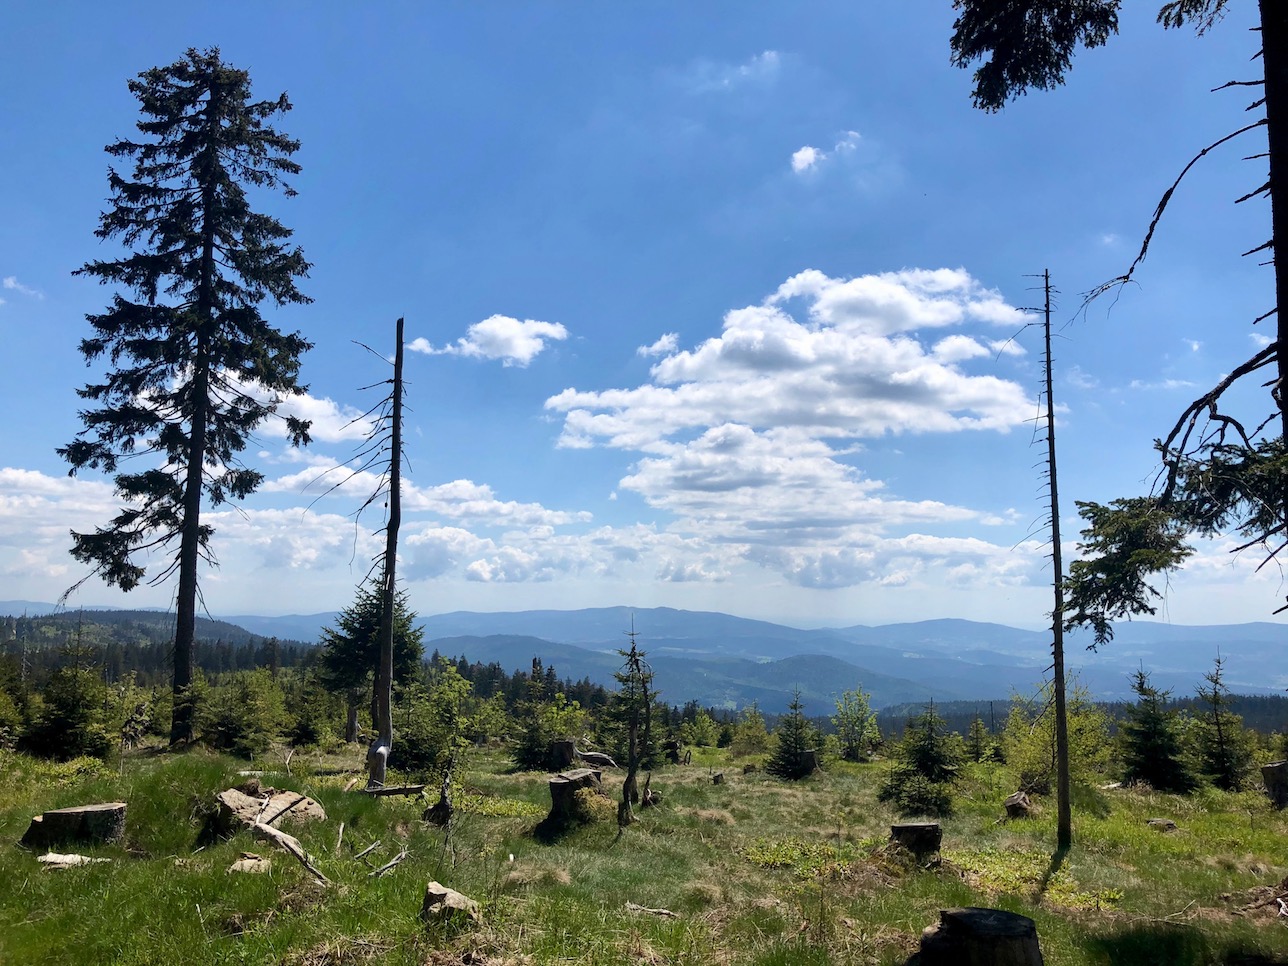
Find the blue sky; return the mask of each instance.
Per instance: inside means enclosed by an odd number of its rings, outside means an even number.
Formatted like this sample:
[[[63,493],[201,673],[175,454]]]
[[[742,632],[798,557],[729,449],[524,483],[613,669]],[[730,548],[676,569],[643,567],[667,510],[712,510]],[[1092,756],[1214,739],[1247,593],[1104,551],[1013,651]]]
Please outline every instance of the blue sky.
[[[1250,73],[1252,4],[1240,4],[1207,36],[1157,28],[1146,5],[1131,5],[1108,47],[1079,54],[1065,88],[1024,97],[996,116],[971,109],[969,73],[949,66],[950,3],[914,3],[146,4],[24,4],[3,14],[5,103],[0,171],[0,330],[7,362],[0,404],[0,598],[53,599],[84,573],[68,554],[68,530],[103,523],[115,506],[108,482],[87,474],[70,480],[55,450],[78,432],[76,389],[101,370],[85,368],[76,346],[111,293],[71,271],[114,250],[92,236],[107,195],[105,144],[132,133],[138,111],[125,80],[194,46],[220,46],[227,61],[250,71],[258,97],[287,91],[295,107],[276,126],[302,141],[297,197],[256,199],[289,226],[314,267],[302,286],[314,303],[266,314],[316,343],[303,365],[316,444],[298,454],[267,424],[246,455],[269,481],[242,509],[211,513],[220,568],[202,576],[212,614],[317,612],[346,605],[375,548],[376,517],[353,522],[364,479],[317,500],[319,472],[354,457],[361,427],[345,424],[375,401],[357,390],[385,374],[354,341],[391,348],[394,318],[407,318],[410,476],[400,567],[421,613],[617,605],[704,608],[804,625],[872,623],[954,616],[1040,626],[1050,606],[1038,447],[1033,438],[1041,344],[1020,309],[1041,302],[1033,275],[1049,267],[1059,291],[1056,397],[1067,544],[1079,529],[1073,502],[1141,493],[1156,469],[1151,446],[1185,404],[1258,348],[1254,319],[1272,304],[1271,271],[1240,255],[1269,236],[1268,208],[1233,200],[1263,180],[1260,133],[1212,154],[1179,189],[1135,285],[1074,320],[1080,294],[1129,265],[1159,196],[1197,150],[1243,123],[1247,90],[1208,91]],[[1267,619],[1285,591],[1281,572],[1228,556],[1229,541],[1213,541],[1173,580],[1163,617],[1188,624]],[[91,580],[71,603],[167,606],[174,587],[142,588],[127,597]]]

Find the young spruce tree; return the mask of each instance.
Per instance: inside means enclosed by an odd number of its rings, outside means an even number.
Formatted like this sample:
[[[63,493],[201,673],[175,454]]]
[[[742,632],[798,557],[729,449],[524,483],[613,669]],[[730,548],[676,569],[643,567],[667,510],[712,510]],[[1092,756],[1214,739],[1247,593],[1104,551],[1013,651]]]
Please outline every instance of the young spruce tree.
[[[251,210],[246,186],[294,192],[283,179],[300,171],[292,157],[299,145],[265,123],[291,106],[285,94],[273,100],[252,101],[248,74],[223,63],[218,49],[190,50],[176,63],[146,71],[128,85],[141,104],[140,141],[121,140],[105,148],[111,156],[133,162],[132,173],[109,168],[112,207],[101,215],[97,237],[121,240],[129,251],[117,259],[90,261],[77,272],[118,288],[105,312],[88,316],[94,334],[80,343],[88,364],[105,356],[113,367],[103,382],[90,383],[78,392],[91,406],[80,414],[84,429],[60,452],[74,473],[87,467],[111,474],[124,508],[94,533],[73,533],[72,555],[109,583],[129,591],[143,579],[149,554],[170,555],[150,580],[155,583],[178,573],[171,741],[192,737],[192,686],[199,561],[215,562],[208,543],[214,530],[200,519],[203,499],[214,505],[249,495],[263,478],[238,459],[256,425],[274,413],[281,396],[305,391],[297,381],[300,356],[311,345],[298,334],[284,334],[263,319],[258,307],[268,299],[278,305],[309,302],[294,284],[309,268],[299,248],[289,246],[290,231],[274,218]],[[308,424],[288,417],[287,432],[296,445],[308,442]],[[118,473],[118,463],[127,458],[150,457],[153,465]]]

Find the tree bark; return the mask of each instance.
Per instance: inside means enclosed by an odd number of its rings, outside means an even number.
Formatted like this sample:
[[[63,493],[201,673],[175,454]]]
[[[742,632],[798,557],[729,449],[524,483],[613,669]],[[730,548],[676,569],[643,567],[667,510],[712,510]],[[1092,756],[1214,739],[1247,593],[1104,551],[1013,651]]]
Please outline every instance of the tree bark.
[[[1280,0],[1259,0],[1264,78],[1264,92],[1269,155],[1269,177],[1272,224],[1272,239],[1275,244],[1275,278],[1277,341],[1277,378],[1273,393],[1281,415],[1282,440],[1288,445],[1288,259],[1281,265],[1278,258],[1278,241],[1288,238],[1288,6]],[[1288,520],[1288,478],[1283,483],[1283,514]]]
[[[404,319],[398,318],[396,325],[396,345],[392,399],[390,454],[389,503],[382,589],[383,594],[380,639],[380,657],[374,684],[376,713],[373,725],[378,732],[368,751],[368,785],[374,788],[385,783],[387,761],[393,742],[392,703],[393,649],[397,543],[401,517],[400,503],[401,457],[403,345]]]

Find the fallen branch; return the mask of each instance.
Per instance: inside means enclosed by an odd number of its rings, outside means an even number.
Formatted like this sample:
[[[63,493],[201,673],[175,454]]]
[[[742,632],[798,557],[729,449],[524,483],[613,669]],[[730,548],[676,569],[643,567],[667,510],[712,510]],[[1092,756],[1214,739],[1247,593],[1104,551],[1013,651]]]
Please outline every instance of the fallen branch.
[[[626,911],[655,915],[666,918],[681,918],[678,914],[667,909],[661,908],[649,908],[629,901],[625,903]]]
[[[380,877],[394,868],[409,856],[409,851],[405,848],[391,860],[384,865],[370,873],[368,877]]]
[[[385,786],[368,787],[361,790],[363,794],[374,796],[409,796],[421,794],[427,786],[423,784],[417,785]]]
[[[381,845],[381,841],[378,840],[354,855],[354,860],[360,860],[376,849]]]
[[[343,839],[345,823],[341,822],[339,826],[336,844],[333,851],[338,852],[340,851]]]
[[[290,811],[306,800],[307,796],[299,793],[296,798],[288,804],[281,808],[268,818],[259,820],[263,824],[270,825],[286,813]]]
[[[330,881],[313,863],[311,858],[296,838],[276,828],[261,822],[256,822],[251,826],[252,834],[267,839],[297,859],[306,870],[324,885],[329,885]]]

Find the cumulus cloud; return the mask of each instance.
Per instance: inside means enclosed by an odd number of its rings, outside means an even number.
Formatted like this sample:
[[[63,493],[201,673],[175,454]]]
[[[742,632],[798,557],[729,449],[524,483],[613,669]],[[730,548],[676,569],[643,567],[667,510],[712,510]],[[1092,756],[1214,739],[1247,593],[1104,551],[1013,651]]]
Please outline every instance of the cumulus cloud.
[[[770,86],[776,81],[782,66],[782,56],[773,49],[759,53],[740,63],[718,62],[704,59],[696,61],[679,74],[680,84],[692,94],[704,94],[728,92],[751,86]]]
[[[669,532],[694,538],[715,559],[695,553],[665,558],[656,573],[664,580],[718,580],[748,564],[775,569],[804,586],[832,587],[890,578],[905,585],[927,566],[968,566],[991,577],[1006,569],[978,562],[988,544],[889,543],[887,532],[971,523],[1002,525],[1012,514],[985,513],[934,500],[903,500],[861,471],[862,440],[904,433],[1006,431],[1031,417],[1032,401],[1021,385],[989,372],[970,372],[969,364],[996,367],[997,341],[987,333],[995,326],[1021,323],[1024,315],[962,270],[914,270],[844,279],[809,270],[787,280],[761,303],[727,312],[720,334],[687,349],[669,345],[642,386],[598,391],[567,389],[546,401],[546,409],[563,415],[562,446],[633,450],[639,457],[618,485],[670,517]]]
[[[418,338],[407,346],[411,350],[428,354],[446,354],[501,361],[503,365],[525,367],[544,350],[549,341],[562,341],[568,337],[568,331],[562,324],[532,320],[521,320],[497,314],[470,326],[465,336],[441,347],[435,347],[425,338]]]
[[[637,347],[636,354],[643,357],[665,356],[672,353],[678,348],[678,333],[670,332],[663,335],[650,345]]]
[[[793,172],[799,175],[816,170],[828,162],[841,158],[854,155],[862,138],[857,131],[846,131],[830,150],[820,149],[811,145],[806,145],[793,152],[790,163]]]
[[[1168,378],[1153,381],[1134,379],[1129,383],[1129,388],[1133,390],[1144,391],[1188,389],[1195,388],[1197,384],[1188,380]]]
[[[25,296],[39,300],[44,300],[44,295],[41,291],[23,284],[14,276],[7,276],[0,282],[5,290],[13,291]]]

